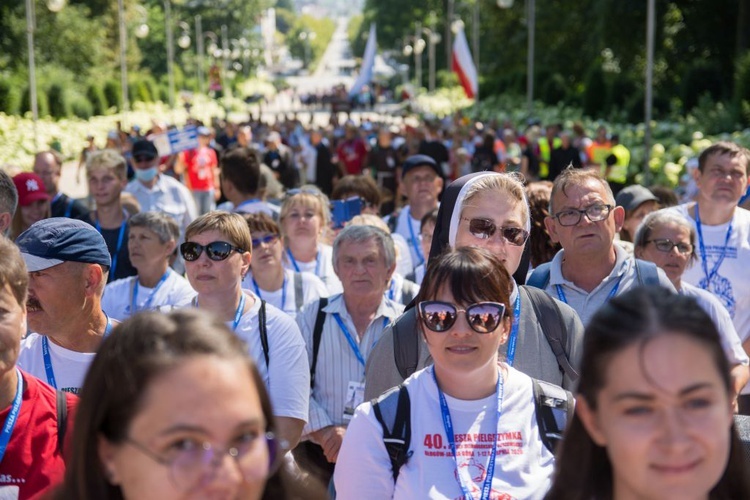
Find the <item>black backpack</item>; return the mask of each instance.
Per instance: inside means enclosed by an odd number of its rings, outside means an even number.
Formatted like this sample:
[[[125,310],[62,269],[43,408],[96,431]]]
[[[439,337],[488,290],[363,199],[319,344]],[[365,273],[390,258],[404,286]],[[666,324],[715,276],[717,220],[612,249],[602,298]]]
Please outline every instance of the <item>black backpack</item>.
[[[373,411],[383,430],[383,441],[390,459],[394,484],[397,479],[402,466],[407,463],[412,454],[409,450],[411,438],[411,410],[410,399],[407,388],[403,384],[388,391],[373,401]],[[572,394],[558,386],[532,378],[536,418],[542,442],[553,454],[557,445],[561,440],[568,418],[572,416],[574,409],[574,399]]]

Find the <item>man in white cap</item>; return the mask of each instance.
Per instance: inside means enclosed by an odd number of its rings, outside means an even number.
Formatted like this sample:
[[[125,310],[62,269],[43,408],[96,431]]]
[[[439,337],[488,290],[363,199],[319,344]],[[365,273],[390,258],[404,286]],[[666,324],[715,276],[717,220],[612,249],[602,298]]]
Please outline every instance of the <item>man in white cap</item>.
[[[90,364],[103,338],[111,331],[113,325],[101,308],[101,300],[111,263],[110,255],[104,239],[94,227],[85,222],[66,218],[49,218],[35,223],[15,240],[29,272],[29,287],[26,305],[30,333],[22,342],[18,363],[21,368],[52,386],[67,392],[78,393]]]

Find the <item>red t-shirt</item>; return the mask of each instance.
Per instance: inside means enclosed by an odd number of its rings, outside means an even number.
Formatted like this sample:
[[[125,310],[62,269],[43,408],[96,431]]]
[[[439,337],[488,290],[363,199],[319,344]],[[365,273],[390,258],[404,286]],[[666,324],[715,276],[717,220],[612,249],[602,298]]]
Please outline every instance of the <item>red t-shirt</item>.
[[[58,435],[56,393],[55,389],[35,377],[22,372],[25,385],[21,408],[4,457],[0,463],[0,498],[16,498],[20,500],[38,498],[63,479],[65,468],[63,457],[58,448]],[[75,395],[66,393],[68,411],[66,441],[72,430],[73,412],[78,399]],[[10,406],[0,411],[0,427],[4,422],[10,410]]]
[[[351,175],[357,175],[361,174],[367,154],[367,149],[363,140],[356,138],[358,139],[347,140],[341,143],[337,149],[337,153],[339,160],[344,166],[347,173]]]
[[[187,184],[190,189],[196,191],[207,191],[215,188],[214,183],[214,169],[219,167],[215,151],[209,147],[199,147],[201,148],[184,151],[182,154],[188,177]]]

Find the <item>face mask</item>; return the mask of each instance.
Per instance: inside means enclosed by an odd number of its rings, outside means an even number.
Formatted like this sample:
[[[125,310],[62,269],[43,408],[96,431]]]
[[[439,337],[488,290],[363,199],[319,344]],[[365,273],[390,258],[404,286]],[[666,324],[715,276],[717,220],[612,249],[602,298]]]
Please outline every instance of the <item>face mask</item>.
[[[136,179],[142,182],[149,182],[157,176],[159,172],[158,167],[155,166],[150,168],[144,169],[135,169],[135,175]]]

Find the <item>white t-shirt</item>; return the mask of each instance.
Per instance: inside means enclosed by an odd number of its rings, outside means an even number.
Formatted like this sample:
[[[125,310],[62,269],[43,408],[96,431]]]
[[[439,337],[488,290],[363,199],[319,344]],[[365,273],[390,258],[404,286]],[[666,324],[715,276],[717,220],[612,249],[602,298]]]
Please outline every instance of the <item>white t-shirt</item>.
[[[260,374],[270,394],[274,415],[278,416],[296,418],[307,422],[309,409],[310,381],[310,372],[305,343],[295,322],[286,314],[270,304],[266,304],[266,328],[268,340],[269,366],[266,365],[260,334],[259,323],[260,300],[255,296],[255,305],[242,316],[235,332],[249,346],[249,352],[255,361]],[[244,290],[245,295],[254,296],[251,292]],[[232,328],[232,321],[226,325]]]
[[[275,291],[268,291],[256,286],[253,280],[252,272],[247,273],[242,283],[242,288],[251,290],[269,304],[281,310],[289,315],[293,320],[305,305],[320,298],[329,296],[328,290],[322,280],[313,274],[308,272],[303,272],[299,273],[302,281],[302,299],[301,303],[302,307],[297,308],[297,298],[296,294],[295,277],[296,272],[285,268],[284,273],[285,282],[283,287]]]
[[[89,367],[97,353],[84,353],[68,350],[48,340],[51,363],[57,388],[63,391],[78,394],[82,386]],[[21,369],[49,384],[45,368],[42,346],[43,336],[37,333],[31,333],[22,341],[17,364]]]
[[[332,247],[325,244],[319,244],[317,258],[309,262],[293,261],[289,256],[289,251],[285,249],[282,256],[283,266],[287,269],[300,272],[309,272],[319,277],[326,286],[330,295],[334,295],[343,292],[343,287],[334,270],[333,266]]]
[[[682,295],[693,297],[709,316],[710,316],[717,328],[723,348],[731,365],[740,364],[747,366],[750,362],[750,360],[744,350],[738,335],[730,317],[726,309],[714,295],[707,291],[686,283],[681,283],[681,290],[678,292]]]
[[[383,442],[382,427],[375,417],[371,402],[364,403],[358,407],[345,435],[334,474],[337,496],[340,500],[395,499],[452,499],[463,498],[456,468],[447,440],[432,366],[417,372],[405,381],[411,401],[411,440],[409,448],[412,455],[402,468],[394,486],[389,457]],[[446,396],[456,438],[458,472],[474,497],[478,498],[481,492],[492,447],[497,445],[497,451],[491,493],[492,499],[542,499],[550,486],[554,465],[554,457],[541,440],[536,419],[531,377],[507,366],[500,420],[497,420],[498,395],[475,401],[464,401]]]
[[[392,233],[392,238],[397,251],[396,268],[396,272],[403,275],[406,275],[413,272],[415,266],[412,260],[411,253],[407,239],[400,234],[396,233]]]
[[[102,300],[102,308],[109,317],[121,321],[129,317],[135,312],[146,310],[156,310],[166,312],[189,305],[196,294],[187,280],[172,270],[168,269],[168,276],[162,285],[155,288],[148,288],[139,284],[136,291],[135,281],[137,276],[125,278],[111,282],[106,286]],[[133,302],[135,302],[135,311],[131,311]],[[136,297],[132,296],[136,292]]]
[[[743,342],[750,337],[750,265],[750,211],[736,207],[732,223],[732,233],[727,245],[726,252],[723,251],[729,224],[713,226],[702,224],[702,231],[707,257],[707,269],[711,272],[723,252],[724,258],[711,283],[708,291],[715,295],[727,309],[732,319],[738,335]],[[706,279],[702,264],[702,252],[700,243],[696,242],[697,261],[683,273],[682,281],[703,288],[700,283]],[[684,216],[695,226],[695,222],[687,210],[695,204],[690,203],[669,208]]]
[[[405,239],[410,251],[411,261],[413,268],[426,262],[428,255],[423,255],[419,238],[421,230],[421,220],[415,219],[411,216],[410,206],[405,206],[398,215],[394,233],[400,235]]]

